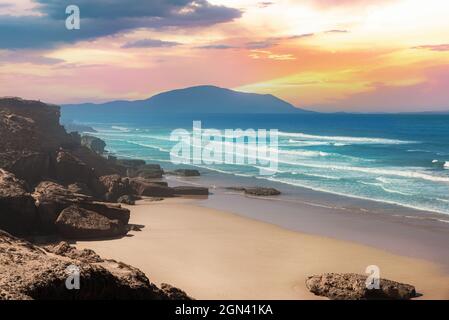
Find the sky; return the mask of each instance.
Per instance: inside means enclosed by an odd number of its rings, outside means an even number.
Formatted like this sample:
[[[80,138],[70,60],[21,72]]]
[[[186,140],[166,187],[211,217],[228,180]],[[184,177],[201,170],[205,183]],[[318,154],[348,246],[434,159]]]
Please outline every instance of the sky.
[[[143,99],[164,91],[198,85],[214,85],[241,91],[276,95],[298,107],[319,111],[380,112],[449,110],[449,1],[444,0],[169,0],[0,0],[0,96],[19,96],[58,104]],[[67,5],[78,5],[81,21],[79,30],[68,30],[65,26]]]

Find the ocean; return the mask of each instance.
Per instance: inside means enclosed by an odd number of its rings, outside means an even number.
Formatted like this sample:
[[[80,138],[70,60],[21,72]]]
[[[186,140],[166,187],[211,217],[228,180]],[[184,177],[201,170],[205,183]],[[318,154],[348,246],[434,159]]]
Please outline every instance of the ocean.
[[[168,168],[174,167],[170,160],[170,153],[176,142],[169,139],[173,129],[181,128],[192,131],[192,120],[201,120],[203,129],[277,129],[279,133],[277,154],[278,160],[278,170],[270,175],[260,175],[260,164],[194,164],[201,170],[228,176],[254,177],[259,179],[260,185],[269,185],[273,182],[360,199],[365,199],[427,211],[449,214],[449,115],[380,115],[341,114],[229,115],[224,114],[208,115],[190,115],[188,119],[180,117],[122,120],[109,120],[107,115],[99,122],[84,122],[98,131],[92,134],[104,140],[110,153],[120,157],[139,158],[150,162],[159,163]]]

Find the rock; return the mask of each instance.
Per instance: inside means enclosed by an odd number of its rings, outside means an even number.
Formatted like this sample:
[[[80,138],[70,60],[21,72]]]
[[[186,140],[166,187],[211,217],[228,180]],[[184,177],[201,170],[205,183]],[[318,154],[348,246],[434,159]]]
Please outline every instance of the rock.
[[[130,183],[132,190],[133,188],[134,193],[140,196],[161,197],[170,197],[174,196],[174,192],[173,188],[163,186],[153,183],[150,181],[138,178],[130,179]]]
[[[105,152],[106,143],[102,140],[99,138],[93,136],[87,135],[85,135],[81,137],[81,145],[82,145],[97,153],[102,154]]]
[[[367,289],[365,282],[368,276],[348,273],[348,274],[327,273],[325,274],[312,276],[307,278],[306,283],[306,287],[313,293],[320,296],[325,296],[334,300],[370,300],[374,299],[403,300],[407,300],[418,296],[414,286],[385,279],[380,279],[380,289]]]
[[[25,182],[16,178],[13,174],[2,169],[0,169],[0,228],[17,235],[30,234],[33,230],[37,219],[36,208],[34,204],[34,200],[28,192],[27,193]]]
[[[53,232],[55,227],[55,222],[60,212],[67,207],[73,204],[87,201],[91,198],[85,195],[72,193],[60,184],[50,181],[43,181],[37,185],[32,194],[37,208],[38,224],[36,228],[46,232]]]
[[[245,194],[257,196],[269,196],[278,195],[282,193],[276,189],[272,188],[259,187],[255,187],[253,188],[245,188]]]
[[[92,197],[94,194],[86,184],[84,183],[76,182],[78,183],[74,183],[67,186],[67,188],[71,193],[84,195]]]
[[[257,196],[270,196],[279,195],[282,193],[278,190],[273,188],[259,187],[229,187],[225,189],[229,190],[243,192],[248,195]]]
[[[73,122],[74,121],[68,121],[64,122],[61,122],[65,129],[68,133],[76,132],[81,133],[86,132],[90,132],[94,133],[97,132],[96,130],[89,126]]]
[[[89,202],[91,201],[84,201],[77,204],[84,209],[94,211],[104,216],[109,219],[115,220],[119,220],[124,225],[128,224],[130,216],[130,211],[127,209],[121,207],[120,204],[114,204],[95,201]]]
[[[177,295],[182,291],[178,289],[168,289],[169,295],[148,280],[145,274],[136,268],[114,260],[103,259],[90,250],[79,251],[65,243],[49,246],[42,249],[30,243],[14,237],[0,230],[0,300],[8,299],[25,300],[62,300],[73,299],[84,300],[91,299],[111,300],[124,299],[128,300],[135,299],[173,299],[176,295],[176,299],[191,299],[186,295]],[[68,290],[64,284],[69,275],[68,266],[77,267],[80,272],[80,290]]]
[[[55,223],[59,234],[66,238],[83,239],[92,238],[90,239],[109,237],[125,236],[128,231],[127,226],[118,220],[111,220],[96,212],[85,209],[77,205],[73,205],[61,211]]]
[[[61,147],[68,148],[72,148],[79,145],[77,138],[66,133],[64,129],[59,123],[60,110],[58,106],[50,105],[37,101],[23,100],[19,98],[0,98],[0,167],[15,174],[18,178],[24,180],[29,183],[33,184],[44,178],[48,178],[49,170],[49,154],[57,150]]]
[[[63,186],[51,181],[42,181],[35,189],[32,195],[36,202],[39,225],[39,228],[48,232],[54,231],[56,220],[61,211],[70,206],[76,204],[87,210],[94,211],[112,220],[116,219],[120,221],[125,225],[128,223],[130,215],[129,214],[129,210],[122,208],[118,205],[108,204],[100,202],[92,201],[92,198],[83,194],[73,193]]]
[[[179,169],[169,172],[170,174],[187,177],[198,176],[200,176],[200,172],[198,170],[192,169]]]
[[[164,283],[162,283],[161,286],[161,290],[166,294],[170,301],[171,300],[183,300],[190,299],[186,293],[180,289],[172,286],[168,284]]]
[[[134,196],[130,195],[123,195],[117,199],[117,202],[120,203],[130,205],[135,205],[135,200]]]
[[[178,187],[173,187],[174,193],[177,195],[207,195],[210,193],[209,192],[208,188],[204,187],[188,186],[176,186]]]
[[[55,162],[54,166],[55,170],[54,174],[57,180],[63,183],[71,183],[76,182],[89,183],[92,178],[94,177],[92,168],[89,167],[78,158],[67,151],[62,150],[57,153]]]
[[[116,163],[121,165],[125,167],[136,168],[143,166],[147,163],[143,160],[137,159],[120,159],[116,160]]]
[[[106,190],[105,199],[111,202],[116,202],[119,197],[129,194],[134,193],[127,178],[122,179],[119,175],[106,175],[108,176],[103,176],[99,178],[100,181],[103,185]]]

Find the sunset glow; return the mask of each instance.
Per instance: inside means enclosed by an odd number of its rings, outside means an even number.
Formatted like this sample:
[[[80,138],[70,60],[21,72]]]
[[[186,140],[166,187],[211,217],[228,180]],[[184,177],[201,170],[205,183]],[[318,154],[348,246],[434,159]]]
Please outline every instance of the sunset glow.
[[[85,1],[70,1],[79,5],[81,13],[81,36],[67,38],[64,32],[79,32],[64,30],[64,20],[58,20],[61,30],[50,36],[45,28],[35,34],[42,42],[33,43],[20,41],[28,21],[44,22],[51,19],[47,0],[0,0],[0,96],[18,96],[57,103],[96,102],[118,99],[143,99],[162,91],[202,84],[210,84],[248,92],[273,94],[299,107],[323,111],[420,111],[449,109],[449,2],[442,0],[280,0],[266,1],[234,0],[184,1],[184,6],[169,8],[170,14],[154,13],[144,25],[130,23],[130,27],[108,30],[108,20],[122,25],[128,16],[119,17],[113,9],[114,1],[102,11],[104,17],[92,17]],[[24,19],[22,28],[13,36],[16,19]],[[207,16],[201,17],[202,10],[209,10]],[[96,19],[100,22],[91,24]]]

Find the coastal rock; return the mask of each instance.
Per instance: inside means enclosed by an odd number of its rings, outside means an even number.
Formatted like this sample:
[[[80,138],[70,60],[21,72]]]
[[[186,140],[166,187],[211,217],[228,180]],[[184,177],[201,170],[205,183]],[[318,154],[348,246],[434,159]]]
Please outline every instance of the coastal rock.
[[[269,196],[280,195],[281,193],[280,191],[274,188],[260,187],[229,187],[225,189],[234,191],[243,192],[248,195],[257,196]]]
[[[38,221],[39,221],[37,228],[43,231],[53,231],[55,222],[60,212],[67,207],[73,204],[87,201],[91,198],[85,195],[73,193],[61,185],[52,181],[43,181],[37,185],[32,194],[37,208]]]
[[[174,193],[177,195],[207,195],[210,193],[209,192],[208,188],[204,187],[188,186],[175,186],[177,187],[173,187]]]
[[[105,197],[106,201],[115,202],[121,196],[133,193],[133,191],[127,178],[123,178],[119,175],[106,175],[108,176],[103,176],[98,179],[102,184],[106,190]]]
[[[28,192],[27,193],[25,182],[18,179],[11,173],[0,168],[0,228],[5,230],[14,234],[27,234],[31,232],[36,221],[36,209],[34,204],[34,200]]]
[[[333,300],[370,300],[374,299],[401,300],[408,300],[417,296],[417,294],[414,286],[385,279],[380,279],[380,289],[371,289],[371,290],[366,287],[366,283],[367,276],[363,275],[349,273],[345,274],[327,273],[326,274],[311,276],[306,279],[306,287],[314,294],[327,297]]]
[[[31,183],[35,183],[44,178],[48,177],[49,171],[49,154],[61,147],[68,148],[76,147],[79,143],[75,137],[66,133],[64,129],[59,123],[60,110],[58,106],[50,105],[37,101],[23,100],[19,98],[0,98],[0,168],[3,168],[13,173],[19,178]]]
[[[128,223],[130,215],[129,210],[122,208],[118,205],[109,204],[100,202],[92,201],[92,198],[86,195],[72,192],[61,185],[51,181],[42,181],[35,189],[32,195],[36,202],[39,226],[43,231],[53,231],[55,226],[55,222],[62,210],[70,206],[75,204],[85,209],[99,213],[109,219],[118,220],[125,225]]]
[[[102,154],[105,152],[106,143],[102,140],[99,138],[93,136],[87,135],[83,135],[85,136],[82,136],[80,141],[82,145],[97,153]]]
[[[120,159],[116,160],[116,163],[128,168],[137,168],[141,166],[143,166],[147,163],[143,160],[137,159]]]
[[[57,153],[55,161],[55,175],[57,180],[64,183],[71,183],[76,182],[89,183],[93,176],[93,170],[84,163],[79,159],[67,151],[62,150]]]
[[[55,223],[59,234],[67,238],[82,239],[91,238],[116,237],[125,235],[128,231],[127,226],[118,220],[112,220],[107,218],[99,213],[82,208],[76,205],[73,205],[61,211]]]
[[[164,173],[162,169],[159,165],[151,164],[145,164],[147,165],[140,166],[136,168],[128,168],[127,171],[127,176],[132,178],[136,177],[140,177],[146,179],[153,179],[162,178],[163,174]]]
[[[168,187],[156,184],[150,181],[138,178],[130,179],[130,183],[132,190],[133,188],[134,193],[140,196],[161,197],[170,197],[174,196],[174,192],[173,188]]]
[[[117,199],[117,202],[120,203],[130,205],[135,205],[135,200],[136,200],[134,196],[132,195],[123,195]]]
[[[169,295],[155,285],[138,269],[120,262],[101,258],[91,250],[77,250],[66,243],[62,243],[46,247],[42,249],[28,242],[14,237],[3,231],[0,231],[0,300],[16,299],[21,300],[64,300],[68,299],[89,300],[100,299],[104,300],[115,299],[154,299],[158,300],[173,299],[174,295]],[[69,266],[80,269],[80,290],[68,290],[65,285],[68,275]],[[191,299],[186,295],[176,295],[176,299]],[[178,288],[175,292],[182,292]]]
[[[200,172],[198,170],[192,169],[177,169],[173,171],[168,172],[170,173],[170,174],[187,177],[200,176]]]
[[[76,182],[78,183],[74,183],[67,186],[68,191],[72,192],[70,193],[85,195],[93,198],[94,194],[88,186],[84,183]]]

